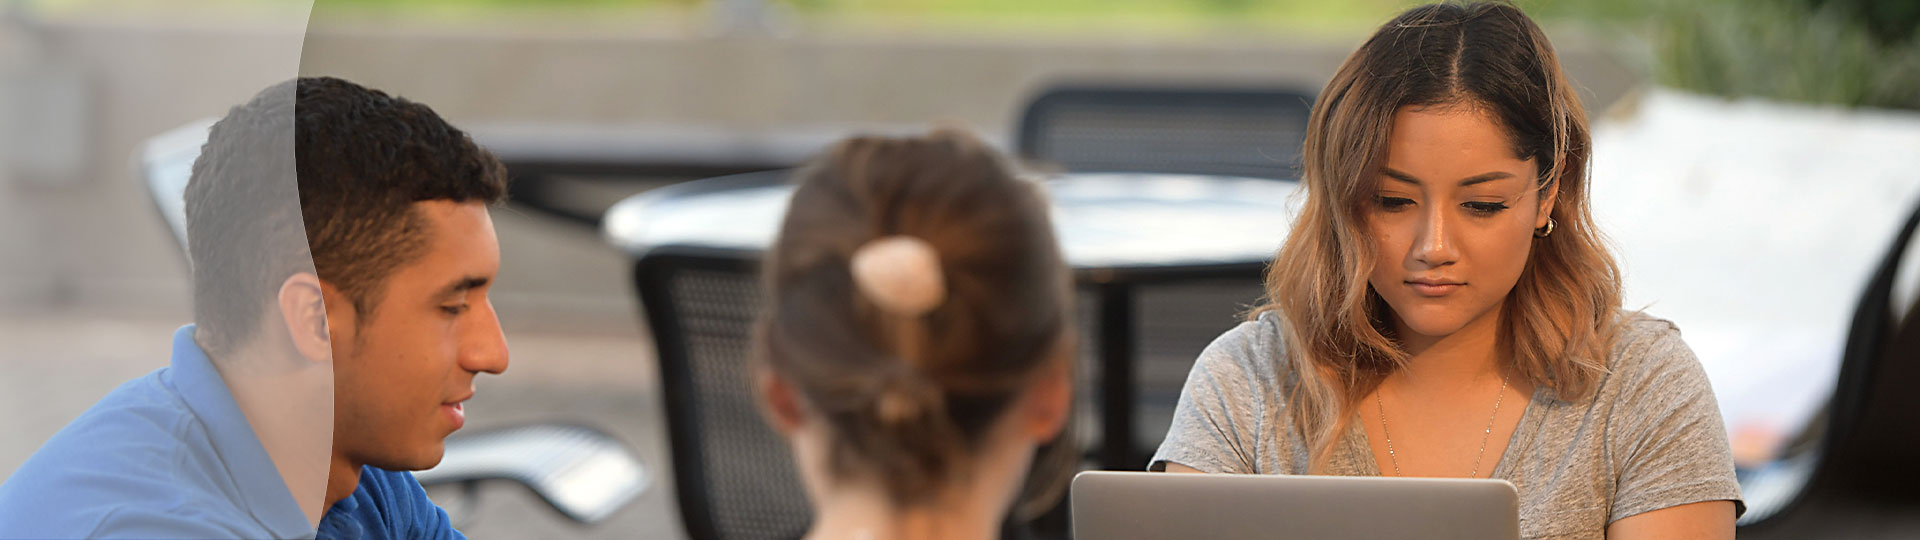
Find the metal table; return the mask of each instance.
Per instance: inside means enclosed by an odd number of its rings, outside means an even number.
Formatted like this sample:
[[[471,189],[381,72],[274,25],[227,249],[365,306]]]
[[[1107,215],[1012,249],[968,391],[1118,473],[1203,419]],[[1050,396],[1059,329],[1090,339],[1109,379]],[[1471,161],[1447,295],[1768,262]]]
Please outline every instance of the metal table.
[[[1135,289],[1144,284],[1225,277],[1258,279],[1284,237],[1302,196],[1297,182],[1229,177],[1162,174],[1063,174],[1040,180],[1050,202],[1058,241],[1080,287],[1093,293],[1099,301],[1093,341],[1099,364],[1100,441],[1095,459],[1103,468],[1136,469],[1144,467],[1144,458],[1134,448]],[[793,189],[785,181],[787,169],[707,179],[663,188],[630,197],[613,206],[602,221],[606,240],[636,258],[662,246],[681,246],[762,252],[775,238]]]

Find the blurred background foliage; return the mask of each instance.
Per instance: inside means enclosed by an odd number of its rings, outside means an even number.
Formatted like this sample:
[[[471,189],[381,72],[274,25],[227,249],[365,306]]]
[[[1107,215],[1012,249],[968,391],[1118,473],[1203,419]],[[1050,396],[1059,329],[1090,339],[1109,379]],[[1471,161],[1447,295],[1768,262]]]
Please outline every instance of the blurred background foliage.
[[[1706,94],[1857,107],[1920,109],[1920,0],[1703,0],[1690,2],[1671,2],[1658,7],[1651,18],[1652,78],[1662,85]]]
[[[760,4],[802,25],[861,26],[902,29],[921,28],[1034,30],[1072,35],[1110,35],[1117,30],[1155,36],[1233,33],[1250,30],[1362,33],[1382,23],[1385,17],[1421,2],[1416,0],[806,0],[314,0],[316,17],[393,17],[425,23],[512,17],[534,12],[621,16],[634,14],[703,16],[724,4]],[[1620,20],[1641,18],[1649,13],[1645,0],[1518,0],[1518,4],[1543,20],[1607,19]],[[220,8],[272,0],[9,0],[58,11],[95,11],[153,6],[168,10]]]

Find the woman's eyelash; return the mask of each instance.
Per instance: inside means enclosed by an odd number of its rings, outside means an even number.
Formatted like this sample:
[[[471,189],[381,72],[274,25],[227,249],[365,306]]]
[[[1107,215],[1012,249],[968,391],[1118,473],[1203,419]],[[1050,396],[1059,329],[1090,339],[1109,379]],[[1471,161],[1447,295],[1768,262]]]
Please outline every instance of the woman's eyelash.
[[[1509,208],[1505,203],[1495,202],[1469,202],[1462,205],[1473,211],[1484,214],[1491,214],[1500,212]]]
[[[1463,203],[1461,205],[1478,214],[1487,215],[1495,214],[1510,208],[1507,204],[1500,202],[1493,202],[1478,201]],[[1403,197],[1380,196],[1376,198],[1379,205],[1386,210],[1399,210],[1415,204],[1414,200]]]

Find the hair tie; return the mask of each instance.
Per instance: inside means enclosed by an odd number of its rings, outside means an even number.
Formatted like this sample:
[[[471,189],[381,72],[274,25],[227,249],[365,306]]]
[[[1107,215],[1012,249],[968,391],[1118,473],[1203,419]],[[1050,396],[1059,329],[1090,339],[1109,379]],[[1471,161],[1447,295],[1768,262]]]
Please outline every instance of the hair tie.
[[[929,378],[919,369],[907,364],[895,363],[874,371],[874,391],[869,406],[873,417],[880,425],[895,428],[929,416],[943,414],[946,391],[937,383]]]
[[[913,397],[906,394],[904,390],[888,388],[882,391],[874,402],[875,414],[877,419],[884,425],[897,425],[919,414],[919,408]]]
[[[850,259],[850,270],[857,288],[861,294],[887,313],[909,318],[922,316],[943,303],[946,298],[946,286],[937,251],[926,241],[913,236],[895,235],[871,240],[857,249]]]

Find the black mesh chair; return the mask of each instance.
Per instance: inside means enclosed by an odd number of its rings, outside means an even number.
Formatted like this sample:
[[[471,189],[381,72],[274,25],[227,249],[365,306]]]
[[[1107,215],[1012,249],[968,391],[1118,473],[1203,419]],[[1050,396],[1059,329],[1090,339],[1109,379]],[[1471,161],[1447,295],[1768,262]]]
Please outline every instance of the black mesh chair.
[[[1060,86],[1042,92],[1028,104],[1019,122],[1016,144],[1022,158],[1078,172],[1199,174],[1292,180],[1298,178],[1301,148],[1313,99],[1309,94],[1278,88],[1216,88],[1112,87],[1107,86]],[[1092,274],[1083,272],[1080,281],[1097,300],[1102,321],[1089,327],[1088,341],[1102,350],[1134,358],[1132,373],[1098,374],[1103,438],[1114,434],[1132,443],[1103,442],[1097,462],[1105,468],[1140,468],[1165,435],[1178,394],[1195,358],[1213,339],[1237,323],[1242,312],[1260,299],[1262,271],[1256,264],[1167,274],[1149,269]]]
[[[670,222],[682,203],[717,193],[738,195],[785,182],[786,171],[769,171],[697,181],[661,188],[617,208],[621,232],[609,233],[635,257],[634,281],[646,319],[657,346],[676,492],[684,527],[694,539],[795,538],[806,532],[810,515],[786,445],[762,420],[747,363],[749,330],[760,303],[757,271],[762,245],[727,234],[682,236],[685,226],[666,227],[678,232],[657,236],[643,222],[651,218]],[[1076,267],[1078,319],[1083,336],[1072,443],[1091,451],[1087,464],[1095,468],[1140,470],[1164,435],[1187,372],[1200,351],[1217,336],[1239,322],[1241,313],[1261,296],[1262,261],[1240,261],[1208,265]],[[1054,511],[1029,523],[1008,522],[1003,537],[1066,537],[1065,503]],[[1110,365],[1129,367],[1125,370],[1104,370]]]
[[[1920,315],[1911,299],[1892,302],[1895,277],[1906,271],[1899,267],[1920,221],[1920,209],[1915,209],[1872,278],[1857,307],[1844,350],[1834,397],[1808,439],[1816,442],[1809,449],[1742,478],[1743,492],[1749,500],[1749,513],[1741,521],[1741,538],[1920,538],[1920,479],[1920,394],[1913,387],[1920,384]]]
[[[790,540],[803,537],[811,523],[811,511],[787,443],[767,425],[759,408],[748,357],[751,327],[761,305],[759,274],[761,250],[679,245],[652,247],[634,260],[634,284],[656,347],[677,503],[685,532],[695,540]],[[661,188],[651,195],[663,199],[785,183],[789,170],[774,170],[715,178]]]
[[[1285,179],[1297,178],[1302,144],[1313,96],[1283,89],[1253,89],[1105,88],[1090,85],[1049,89],[1031,101],[1020,119],[1016,143],[1022,158],[1056,165],[1074,172],[1143,172],[1217,175]]]
[[[685,530],[695,540],[790,540],[803,536],[809,525],[811,513],[786,442],[764,423],[755,397],[748,358],[749,331],[759,306],[758,252],[668,246],[648,252],[635,263],[634,280],[657,347],[677,499]]]
[[[1135,350],[1132,379],[1134,409],[1132,413],[1134,452],[1129,458],[1130,469],[1142,469],[1168,432],[1177,400],[1193,364],[1202,351],[1218,337],[1242,321],[1241,315],[1255,305],[1264,294],[1262,268],[1250,266],[1241,268],[1222,268],[1217,274],[1139,284],[1132,293],[1137,315],[1131,332]]]

